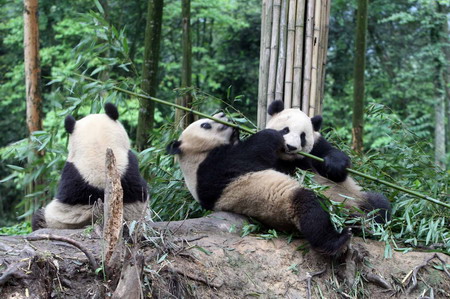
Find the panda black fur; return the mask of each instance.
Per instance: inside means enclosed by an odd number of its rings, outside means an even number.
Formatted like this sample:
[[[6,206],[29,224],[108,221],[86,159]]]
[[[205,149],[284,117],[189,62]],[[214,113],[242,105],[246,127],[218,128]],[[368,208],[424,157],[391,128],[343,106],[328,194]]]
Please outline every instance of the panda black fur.
[[[350,159],[346,154],[335,148],[327,141],[323,138],[319,132],[322,122],[322,116],[315,116],[310,118],[298,108],[284,109],[284,103],[281,101],[273,101],[269,107],[268,112],[272,117],[267,124],[266,128],[274,129],[283,132],[285,141],[287,145],[287,151],[279,155],[276,169],[282,172],[292,175],[299,168],[305,170],[313,170],[317,175],[313,178],[317,183],[329,187],[323,193],[327,197],[335,201],[340,202],[344,201],[347,208],[351,209],[355,206],[359,209],[368,212],[379,208],[379,211],[375,218],[377,222],[381,223],[390,218],[390,204],[386,197],[381,194],[372,192],[363,192],[361,187],[347,174],[346,168],[350,167]],[[323,158],[325,162],[320,162],[304,156],[297,154],[299,150]]]
[[[125,221],[139,218],[145,209],[148,195],[146,183],[139,173],[138,160],[131,150],[128,135],[118,119],[119,115],[117,108],[112,103],[106,103],[105,108],[106,114],[91,114],[77,121],[70,115],[65,118],[65,128],[69,135],[68,157],[62,173],[56,196],[45,208],[39,210],[33,215],[32,224],[33,230],[46,227],[53,228],[80,228],[92,222],[92,208],[97,199],[104,199],[105,179],[105,168],[106,148],[112,148],[115,157],[117,169],[121,177],[121,182],[123,190],[124,214]]]
[[[208,119],[201,119],[188,126],[182,133],[180,139],[169,144],[167,149],[169,153],[178,155],[180,165],[187,186],[194,198],[206,209],[227,211],[246,215],[252,217],[272,227],[283,230],[299,229],[315,250],[327,255],[334,255],[343,251],[350,239],[350,232],[346,228],[342,233],[338,233],[334,228],[330,220],[329,215],[322,207],[320,201],[313,192],[301,187],[298,182],[288,175],[275,170],[278,154],[286,149],[282,133],[269,129],[261,131],[240,142],[236,130]],[[224,114],[214,116],[226,121]]]

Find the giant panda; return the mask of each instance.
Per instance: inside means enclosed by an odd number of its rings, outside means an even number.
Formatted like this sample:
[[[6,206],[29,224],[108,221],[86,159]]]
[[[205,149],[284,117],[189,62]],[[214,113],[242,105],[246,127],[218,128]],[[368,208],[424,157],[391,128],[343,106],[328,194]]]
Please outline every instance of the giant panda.
[[[322,122],[322,118],[320,115],[310,118],[303,112],[297,108],[284,109],[284,103],[278,100],[273,102],[269,105],[268,112],[271,117],[265,128],[272,129],[281,131],[287,145],[286,151],[279,154],[276,170],[292,175],[298,168],[315,172],[314,181],[319,184],[328,187],[322,193],[328,198],[337,202],[344,202],[344,206],[358,216],[358,210],[368,212],[379,209],[373,220],[381,224],[390,218],[390,204],[386,197],[381,194],[372,192],[364,192],[360,186],[348,175],[346,168],[350,167],[350,159],[346,154],[332,146],[319,132]],[[298,151],[302,151],[323,158],[324,162],[317,161],[299,154]]]
[[[275,170],[278,155],[285,150],[286,145],[282,134],[276,130],[268,129],[259,132],[239,142],[238,131],[227,126],[208,119],[201,119],[189,125],[182,133],[179,139],[170,143],[167,147],[168,153],[177,155],[180,166],[187,186],[193,197],[206,209],[232,212],[252,217],[271,227],[286,231],[299,229],[315,250],[325,255],[335,256],[346,250],[352,232],[346,228],[339,234],[331,223],[329,214],[323,209],[321,201],[313,192],[302,187],[298,182],[282,172]],[[222,113],[213,116],[227,122],[226,116]]]
[[[33,231],[40,228],[81,228],[91,223],[93,206],[98,199],[104,199],[104,195],[106,175],[105,169],[106,149],[111,148],[115,156],[117,169],[120,176],[123,190],[124,214],[125,221],[139,218],[145,209],[148,195],[147,184],[139,173],[138,160],[131,150],[128,136],[123,126],[118,120],[119,114],[117,109],[111,102],[104,105],[105,114],[91,114],[77,121],[69,114],[65,119],[65,130],[69,133],[68,152],[68,157],[62,172],[56,196],[45,208],[39,210],[33,215],[32,224]]]

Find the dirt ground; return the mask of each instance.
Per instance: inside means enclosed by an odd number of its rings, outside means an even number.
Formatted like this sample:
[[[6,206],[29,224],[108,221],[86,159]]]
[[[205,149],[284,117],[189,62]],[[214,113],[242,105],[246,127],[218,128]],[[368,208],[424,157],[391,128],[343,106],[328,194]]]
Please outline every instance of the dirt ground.
[[[440,253],[411,252],[407,253],[394,252],[392,258],[384,259],[384,243],[354,237],[347,255],[333,261],[310,250],[303,239],[294,239],[290,244],[284,235],[268,241],[257,236],[241,237],[237,232],[245,219],[225,213],[216,213],[208,217],[177,222],[148,224],[145,233],[140,237],[141,241],[128,244],[126,248],[133,248],[144,257],[144,266],[140,278],[141,296],[159,298],[309,298],[373,298],[450,298],[450,274],[444,272],[444,264],[450,265],[450,257]],[[24,236],[0,236],[0,298],[103,298],[112,296],[111,278],[105,276],[101,270],[102,252],[102,240],[95,228],[88,230],[39,230],[27,237],[48,234],[60,236],[80,242],[100,266],[97,270],[82,251],[65,241],[45,240],[33,241]]]

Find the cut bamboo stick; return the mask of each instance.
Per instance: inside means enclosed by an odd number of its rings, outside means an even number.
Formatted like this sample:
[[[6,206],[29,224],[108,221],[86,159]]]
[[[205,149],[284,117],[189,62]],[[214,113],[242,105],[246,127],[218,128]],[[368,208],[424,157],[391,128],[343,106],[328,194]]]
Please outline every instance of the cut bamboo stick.
[[[310,92],[308,112],[304,111],[310,116],[314,116],[316,104],[316,100],[318,77],[317,79],[318,69],[319,48],[320,32],[321,12],[322,4],[322,0],[315,0],[315,6],[313,26],[313,42],[312,46],[313,51],[312,54],[311,75],[311,79]]]
[[[302,105],[302,111],[308,114],[309,112],[309,105],[311,78],[312,57],[313,41],[313,26],[314,18],[315,0],[308,0],[307,3],[306,28],[305,33],[306,34],[305,41],[305,57],[303,73],[303,82]]]
[[[265,127],[267,111],[267,97],[268,75],[270,58],[270,54],[271,36],[266,32],[270,32],[271,28],[272,18],[272,8],[273,0],[263,0],[262,24],[261,37],[260,65],[259,72],[259,83],[258,104],[258,108],[257,121],[259,129]]]
[[[283,100],[283,92],[285,76],[286,59],[286,55],[287,21],[288,5],[288,0],[282,0],[281,5],[280,24],[279,43],[278,64],[276,77],[275,96],[275,100]]]
[[[277,63],[279,43],[280,19],[281,4],[281,0],[274,0],[273,5],[272,29],[270,58],[268,80],[267,103],[267,107],[274,101],[275,95],[275,83],[276,79]]]
[[[292,100],[293,70],[294,56],[295,34],[295,20],[296,14],[297,0],[290,0],[289,3],[288,26],[287,33],[287,40],[286,63],[285,85],[284,92],[284,104],[286,109],[292,107]]]
[[[320,90],[320,109],[318,113],[319,114],[323,113],[322,112],[323,103],[324,97],[324,90],[326,74],[327,53],[328,47],[329,26],[330,12],[331,4],[331,0],[326,0],[326,7],[324,21],[324,26],[323,45],[324,49],[322,66],[322,71],[320,80],[322,83]]]
[[[303,62],[303,47],[305,15],[305,6],[307,1],[303,0],[298,0],[297,5],[296,12],[295,39],[295,43],[294,52],[295,50],[294,59],[294,67],[293,84],[292,107],[297,107],[301,108],[301,98]]]

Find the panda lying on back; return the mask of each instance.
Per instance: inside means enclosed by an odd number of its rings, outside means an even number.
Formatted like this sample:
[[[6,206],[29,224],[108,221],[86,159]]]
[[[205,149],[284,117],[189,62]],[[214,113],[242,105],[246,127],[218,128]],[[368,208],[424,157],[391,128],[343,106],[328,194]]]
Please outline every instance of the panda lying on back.
[[[68,157],[61,176],[56,197],[44,208],[39,210],[33,215],[32,224],[32,230],[46,227],[53,228],[80,228],[92,222],[92,208],[97,199],[104,199],[105,180],[106,176],[105,170],[106,148],[112,148],[115,157],[117,169],[119,173],[123,190],[124,214],[125,221],[139,218],[145,209],[147,198],[147,184],[140,175],[136,156],[131,152],[128,135],[118,119],[119,115],[117,108],[112,103],[106,103],[105,108],[106,114],[91,114],[77,121],[70,115],[65,118],[65,129],[69,134]]]
[[[169,153],[178,155],[181,168],[188,188],[195,199],[206,209],[227,211],[242,214],[253,217],[270,226],[282,230],[299,229],[315,250],[327,255],[335,255],[341,253],[346,247],[350,239],[350,232],[345,228],[341,234],[335,230],[330,220],[329,214],[322,208],[319,198],[311,191],[301,187],[298,182],[287,175],[275,170],[278,154],[286,150],[286,145],[282,134],[276,130],[267,129],[254,134],[244,141],[238,143],[238,134],[236,130],[208,119],[201,119],[188,126],[182,133],[180,139],[169,144],[167,149]],[[213,116],[226,121],[224,113]]]
[[[329,187],[322,193],[330,199],[337,202],[344,202],[347,209],[355,211],[354,207],[366,212],[378,209],[375,220],[380,223],[384,222],[390,218],[390,204],[386,197],[381,194],[372,192],[363,192],[361,187],[350,177],[348,176],[346,168],[350,167],[350,159],[346,154],[332,146],[319,132],[322,122],[322,116],[316,116],[310,118],[298,108],[284,109],[284,103],[281,101],[274,101],[269,105],[268,112],[272,117],[267,124],[266,128],[278,130],[282,132],[287,146],[287,150],[278,156],[276,169],[280,171],[292,175],[299,168],[305,170],[311,170],[316,173],[314,179],[318,184]],[[320,162],[301,155],[296,152],[301,151],[323,158],[325,162]]]

